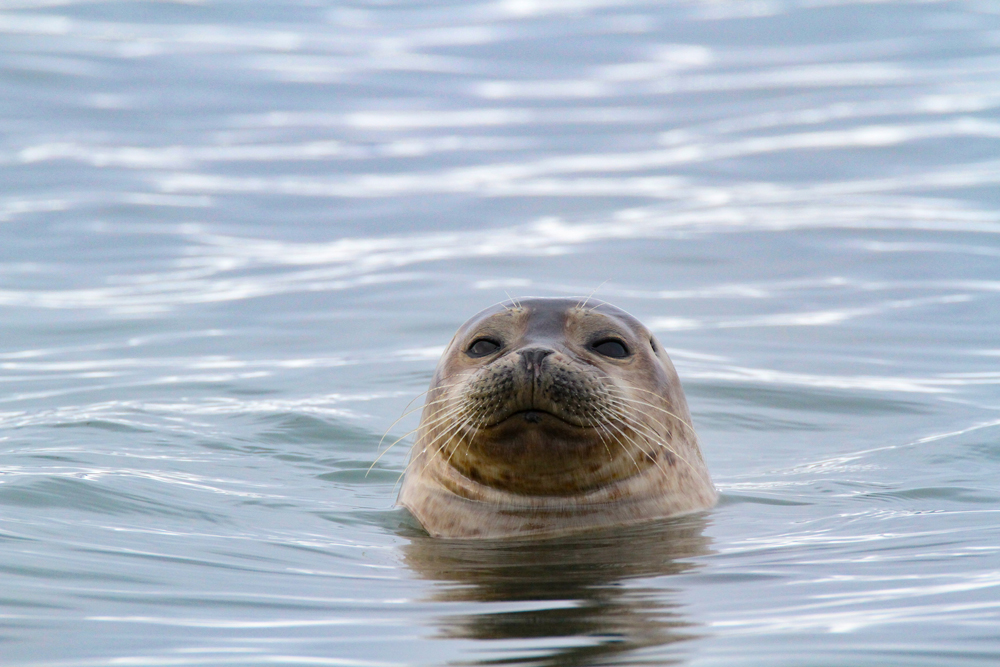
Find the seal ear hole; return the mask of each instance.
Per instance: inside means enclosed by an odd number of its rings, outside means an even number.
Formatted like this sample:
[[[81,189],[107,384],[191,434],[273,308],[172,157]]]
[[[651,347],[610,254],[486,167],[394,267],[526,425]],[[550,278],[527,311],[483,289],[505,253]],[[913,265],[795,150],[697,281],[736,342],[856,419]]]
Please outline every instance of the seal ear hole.
[[[652,338],[650,338],[649,341],[651,348],[654,352],[657,352],[657,346],[655,340]]]
[[[630,353],[628,348],[623,341],[615,338],[605,338],[592,343],[590,347],[594,351],[603,356],[620,359],[628,357]]]
[[[467,349],[466,354],[471,357],[476,358],[487,356],[495,352],[500,349],[501,343],[494,339],[481,337],[474,340]]]

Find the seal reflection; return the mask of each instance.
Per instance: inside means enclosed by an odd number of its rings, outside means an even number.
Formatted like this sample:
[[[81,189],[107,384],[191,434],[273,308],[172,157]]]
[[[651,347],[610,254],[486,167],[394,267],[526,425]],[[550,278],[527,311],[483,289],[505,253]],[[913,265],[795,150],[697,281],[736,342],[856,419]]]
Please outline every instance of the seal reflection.
[[[508,639],[510,644],[480,647],[494,656],[456,664],[470,665],[525,664],[552,666],[624,664],[631,652],[670,645],[700,637],[697,625],[684,617],[673,590],[659,581],[656,586],[624,585],[631,580],[667,577],[688,572],[700,566],[692,558],[711,554],[709,539],[703,533],[707,519],[695,515],[629,527],[608,529],[542,540],[445,540],[419,535],[403,548],[405,563],[420,577],[440,583],[430,598],[433,602],[487,604],[464,613],[442,615],[434,619],[440,638],[497,642]],[[515,603],[516,610],[490,611],[489,606],[498,603]],[[671,656],[657,654],[657,664],[671,664]]]

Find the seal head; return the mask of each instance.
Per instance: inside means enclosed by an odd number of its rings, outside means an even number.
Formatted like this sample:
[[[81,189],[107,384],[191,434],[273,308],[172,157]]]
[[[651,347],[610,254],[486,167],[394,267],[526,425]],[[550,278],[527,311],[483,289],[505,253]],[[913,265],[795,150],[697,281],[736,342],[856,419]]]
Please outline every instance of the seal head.
[[[528,298],[485,309],[463,325],[444,352],[433,377],[398,503],[406,507],[431,535],[458,538],[553,534],[603,526],[628,524],[705,509],[718,499],[697,443],[687,404],[673,365],[653,335],[633,317],[608,303],[589,306],[566,298]]]

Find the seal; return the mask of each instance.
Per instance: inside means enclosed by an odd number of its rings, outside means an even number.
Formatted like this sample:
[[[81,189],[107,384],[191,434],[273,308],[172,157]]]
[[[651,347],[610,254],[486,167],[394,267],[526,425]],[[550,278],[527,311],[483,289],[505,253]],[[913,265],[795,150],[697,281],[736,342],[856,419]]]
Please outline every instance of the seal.
[[[475,315],[458,330],[439,361],[429,389],[398,500],[432,536],[451,538],[491,538],[558,534],[606,526],[626,525],[706,509],[716,504],[717,494],[702,456],[685,397],[672,362],[651,332],[628,313],[602,301],[590,306],[575,299],[534,297],[498,304]]]

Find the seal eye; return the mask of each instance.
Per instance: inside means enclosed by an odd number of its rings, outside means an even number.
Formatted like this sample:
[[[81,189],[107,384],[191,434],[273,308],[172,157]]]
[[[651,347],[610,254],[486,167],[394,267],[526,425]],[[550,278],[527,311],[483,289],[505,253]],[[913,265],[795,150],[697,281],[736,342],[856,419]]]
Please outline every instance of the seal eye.
[[[604,356],[621,359],[629,356],[629,351],[625,344],[619,340],[612,338],[598,340],[590,346],[596,352]]]
[[[486,338],[478,338],[468,347],[467,354],[473,358],[483,357],[493,353],[500,349],[501,345],[498,341]]]

